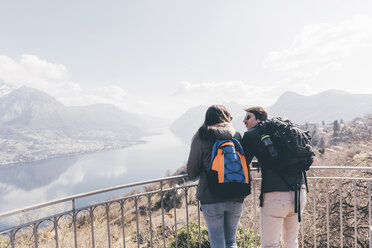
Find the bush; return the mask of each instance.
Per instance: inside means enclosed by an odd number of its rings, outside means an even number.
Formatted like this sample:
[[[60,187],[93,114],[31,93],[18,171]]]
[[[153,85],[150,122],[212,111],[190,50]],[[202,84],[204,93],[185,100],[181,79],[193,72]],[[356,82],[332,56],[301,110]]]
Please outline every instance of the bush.
[[[174,204],[173,199],[175,202],[175,206],[176,208],[180,208],[182,205],[182,201],[181,196],[180,196],[172,191],[168,191],[164,194],[163,201],[163,205],[164,209],[168,212],[169,210],[173,209],[174,205],[172,204]],[[161,208],[161,197],[155,204],[153,208],[153,211],[155,211]]]
[[[244,230],[241,226],[239,226],[237,232],[237,243],[238,247],[250,247],[255,247],[255,243],[254,232],[251,230],[247,230],[244,236]],[[259,236],[257,236],[258,240],[257,244],[259,245],[260,239],[259,241]],[[244,238],[245,236],[245,246],[244,245]]]
[[[191,222],[189,225],[189,240],[191,248],[199,248],[199,228],[197,222]],[[177,231],[178,247],[187,247],[187,231],[186,227],[185,227]],[[201,237],[201,248],[209,248],[210,244],[207,227],[201,225],[200,229]],[[254,247],[254,236],[253,231],[249,230],[245,234],[246,234],[245,239],[245,247]],[[238,247],[244,247],[244,230],[240,225],[237,231],[237,243]],[[176,247],[176,241],[175,236],[170,236],[170,242],[169,247],[174,248]]]
[[[168,247],[175,248],[176,246],[176,242],[178,239],[178,247],[188,247],[187,244],[188,244],[187,239],[187,228],[185,227],[177,231],[177,239],[176,241],[175,236],[171,236],[170,241],[171,239],[170,246]],[[190,247],[193,248],[198,248],[199,246],[199,230],[198,223],[196,222],[191,222],[189,225],[189,237]],[[202,226],[200,227],[201,239],[201,247],[204,248],[209,248],[210,244],[208,235],[208,231],[206,227]]]

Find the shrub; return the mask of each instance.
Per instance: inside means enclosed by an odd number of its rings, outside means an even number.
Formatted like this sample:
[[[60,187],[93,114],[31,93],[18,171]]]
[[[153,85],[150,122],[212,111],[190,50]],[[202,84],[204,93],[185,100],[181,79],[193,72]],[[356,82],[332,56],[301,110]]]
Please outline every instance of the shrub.
[[[251,230],[246,231],[246,233],[244,233],[244,229],[240,226],[239,225],[237,232],[237,243],[238,247],[255,247],[255,243],[254,232]],[[258,241],[257,243],[259,244],[259,238],[257,235]],[[244,237],[245,239],[245,246],[244,243]]]
[[[168,212],[169,210],[173,209],[174,205],[172,204],[174,204],[173,199],[175,202],[175,206],[176,208],[180,208],[182,205],[182,201],[181,196],[180,196],[172,191],[168,191],[164,194],[163,201],[163,205],[164,209]],[[155,211],[161,208],[161,199],[159,199],[155,204],[153,210],[154,211]]]
[[[244,229],[239,225],[237,232],[237,243],[238,247],[244,247],[244,237],[245,239],[245,247],[254,247],[254,236],[253,231],[249,230],[244,233]],[[189,242],[191,248],[199,248],[199,228],[197,222],[191,222],[189,225]],[[207,227],[201,225],[200,229],[201,239],[201,248],[209,248],[210,244]],[[187,231],[186,227],[185,227],[177,231],[178,247],[187,247]],[[176,241],[175,236],[170,236],[170,242],[169,247],[173,248],[176,247]]]
[[[177,231],[177,239],[176,241],[175,236],[171,236],[170,239],[170,246],[168,247],[175,248],[176,246],[176,242],[178,239],[178,247],[188,247],[187,244],[188,244],[187,239],[188,238],[187,233],[187,228],[185,227]],[[198,223],[196,222],[191,222],[189,225],[189,236],[190,248],[199,248],[199,230]],[[208,235],[208,231],[206,227],[202,226],[200,227],[201,239],[201,247],[204,248],[209,248],[210,244]]]

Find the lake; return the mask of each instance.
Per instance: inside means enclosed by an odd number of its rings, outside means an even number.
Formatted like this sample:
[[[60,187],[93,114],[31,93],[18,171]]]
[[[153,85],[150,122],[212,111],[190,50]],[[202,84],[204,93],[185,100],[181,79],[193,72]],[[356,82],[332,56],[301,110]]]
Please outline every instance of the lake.
[[[162,134],[153,136],[145,137],[147,143],[133,146],[117,150],[113,150],[75,156],[58,158],[30,163],[7,166],[0,167],[0,212],[3,212],[67,196],[124,184],[158,178],[165,177],[167,172],[174,172],[180,167],[186,163],[190,147],[173,135],[169,130]]]

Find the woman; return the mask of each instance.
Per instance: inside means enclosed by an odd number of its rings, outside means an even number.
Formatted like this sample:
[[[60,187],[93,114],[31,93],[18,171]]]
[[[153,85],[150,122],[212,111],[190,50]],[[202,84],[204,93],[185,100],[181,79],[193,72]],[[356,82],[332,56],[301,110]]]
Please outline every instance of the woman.
[[[223,105],[212,105],[206,112],[204,124],[199,129],[193,138],[187,166],[187,172],[190,177],[200,177],[196,198],[201,202],[201,208],[208,227],[210,242],[212,248],[233,248],[237,247],[236,238],[236,232],[242,212],[244,198],[232,199],[222,198],[211,194],[207,184],[207,179],[206,172],[210,170],[211,156],[213,145],[216,139],[229,139],[234,138],[240,141],[242,136],[236,132],[231,123],[232,118],[228,110]]]

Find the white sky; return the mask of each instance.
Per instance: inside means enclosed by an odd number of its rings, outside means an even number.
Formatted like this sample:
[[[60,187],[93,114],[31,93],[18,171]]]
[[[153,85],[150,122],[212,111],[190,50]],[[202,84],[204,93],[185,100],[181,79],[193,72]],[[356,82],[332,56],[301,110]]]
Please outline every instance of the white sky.
[[[111,103],[129,111],[174,118],[193,106],[234,101],[241,104],[270,106],[284,92],[289,90],[307,95],[330,89],[337,89],[355,93],[372,93],[372,0],[315,0],[307,1],[285,0],[243,0],[239,1],[203,0],[136,0],[108,1],[88,0],[84,1],[16,0],[8,1],[0,0],[0,82],[16,86],[25,85],[46,91],[67,105],[84,105],[96,103]]]

